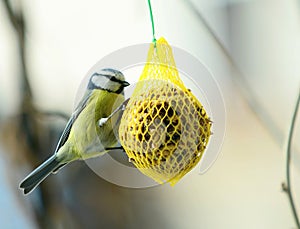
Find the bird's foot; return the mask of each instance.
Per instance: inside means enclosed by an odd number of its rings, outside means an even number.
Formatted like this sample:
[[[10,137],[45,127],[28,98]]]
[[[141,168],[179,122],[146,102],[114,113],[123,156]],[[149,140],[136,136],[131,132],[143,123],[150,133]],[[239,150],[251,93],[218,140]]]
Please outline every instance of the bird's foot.
[[[100,127],[105,126],[103,125],[107,122],[108,118],[101,118],[98,123],[98,124]]]

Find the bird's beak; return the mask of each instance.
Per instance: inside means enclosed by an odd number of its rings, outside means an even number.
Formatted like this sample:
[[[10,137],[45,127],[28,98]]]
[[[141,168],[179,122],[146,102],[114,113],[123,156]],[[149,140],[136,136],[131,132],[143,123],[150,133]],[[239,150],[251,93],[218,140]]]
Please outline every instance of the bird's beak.
[[[123,81],[122,83],[123,87],[126,87],[130,85],[127,81]]]

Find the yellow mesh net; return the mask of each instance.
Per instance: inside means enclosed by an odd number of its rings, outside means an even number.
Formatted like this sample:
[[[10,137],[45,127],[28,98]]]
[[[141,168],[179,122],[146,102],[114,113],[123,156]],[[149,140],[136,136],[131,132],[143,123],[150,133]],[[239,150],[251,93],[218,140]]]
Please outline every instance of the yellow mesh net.
[[[123,114],[120,125],[119,130],[120,141],[126,152],[131,162],[143,173],[159,183],[169,182],[172,186],[199,162],[208,143],[210,135],[211,122],[200,102],[197,99],[184,85],[176,68],[171,48],[163,37],[157,41],[155,48],[153,43],[149,49],[147,61],[137,84]]]

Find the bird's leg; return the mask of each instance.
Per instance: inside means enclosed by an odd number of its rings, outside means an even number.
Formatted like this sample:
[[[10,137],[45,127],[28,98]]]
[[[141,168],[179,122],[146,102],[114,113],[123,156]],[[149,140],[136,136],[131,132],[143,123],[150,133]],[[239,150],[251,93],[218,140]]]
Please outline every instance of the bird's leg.
[[[101,127],[102,126],[110,119],[120,111],[122,111],[122,113],[125,109],[128,102],[130,98],[129,98],[126,100],[117,108],[107,117],[105,118],[101,118],[98,123],[98,125]],[[120,121],[119,119],[118,122]]]
[[[125,149],[121,146],[117,146],[115,147],[106,147],[105,150],[121,150],[119,149],[123,150]]]

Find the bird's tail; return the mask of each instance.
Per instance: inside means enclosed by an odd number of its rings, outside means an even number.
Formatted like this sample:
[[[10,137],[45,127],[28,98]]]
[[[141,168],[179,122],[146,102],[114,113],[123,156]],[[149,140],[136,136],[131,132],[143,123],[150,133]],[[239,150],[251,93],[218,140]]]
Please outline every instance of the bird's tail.
[[[20,188],[24,190],[24,194],[28,194],[30,192],[38,185],[49,175],[54,172],[55,172],[66,164],[67,163],[61,163],[58,159],[56,154],[52,156],[27,176],[20,184]]]

